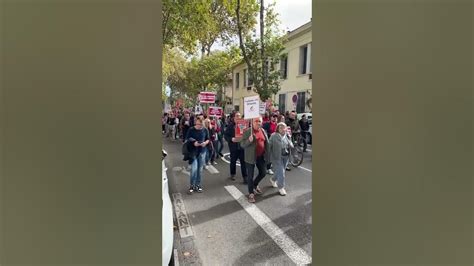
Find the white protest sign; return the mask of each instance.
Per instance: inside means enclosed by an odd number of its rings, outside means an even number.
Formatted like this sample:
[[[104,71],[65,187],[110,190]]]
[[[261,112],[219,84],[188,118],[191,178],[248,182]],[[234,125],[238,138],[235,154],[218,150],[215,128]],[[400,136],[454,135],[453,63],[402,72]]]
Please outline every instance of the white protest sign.
[[[253,96],[245,97],[244,100],[244,119],[249,119],[256,118],[260,117],[259,111],[260,107],[260,100],[258,94],[257,96]]]
[[[266,103],[264,102],[260,102],[260,106],[259,111],[260,114],[265,114],[266,110]]]
[[[196,105],[198,106],[195,106],[195,114],[202,114],[203,111],[201,106],[200,105]]]

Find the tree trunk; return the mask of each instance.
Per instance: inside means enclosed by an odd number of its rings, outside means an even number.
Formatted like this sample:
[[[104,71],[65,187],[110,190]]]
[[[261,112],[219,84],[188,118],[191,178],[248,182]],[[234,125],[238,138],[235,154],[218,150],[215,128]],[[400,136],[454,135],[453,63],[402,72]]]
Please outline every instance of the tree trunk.
[[[266,72],[267,66],[265,58],[264,35],[264,0],[260,0],[260,34],[261,48],[261,52],[262,72],[262,86],[263,90],[266,90]]]
[[[249,59],[244,45],[242,33],[242,27],[240,23],[240,0],[237,0],[236,14],[237,20],[237,24],[239,40],[239,46],[242,52],[243,57],[245,62],[246,62],[248,69],[247,73],[249,74],[253,81],[254,80],[256,79],[253,79],[253,67]]]
[[[204,58],[206,50],[205,44],[202,44],[201,49],[201,58]]]

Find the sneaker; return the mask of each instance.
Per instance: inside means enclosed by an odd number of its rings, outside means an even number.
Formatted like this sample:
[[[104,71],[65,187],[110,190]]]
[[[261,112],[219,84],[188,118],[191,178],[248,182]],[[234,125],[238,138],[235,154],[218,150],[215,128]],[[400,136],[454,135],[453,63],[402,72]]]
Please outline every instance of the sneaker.
[[[268,171],[267,169],[267,174],[272,175],[274,175],[274,173],[270,168]]]
[[[203,191],[202,187],[199,185],[195,187],[197,188],[195,189],[198,193],[202,193]]]
[[[207,162],[206,165],[211,165],[211,162]]]
[[[215,165],[219,164],[215,161],[212,163]]]
[[[189,190],[189,194],[192,194],[194,191],[194,186],[190,186]]]
[[[236,180],[235,176],[231,175],[233,176],[230,176],[230,179],[234,181]]]
[[[287,166],[286,171],[290,171],[292,170],[288,167]]]
[[[286,191],[283,187],[282,189],[279,189],[279,192],[281,196],[283,196],[287,195]]]
[[[255,196],[252,192],[248,197],[248,202],[251,203],[255,203]]]
[[[256,187],[254,190],[254,193],[257,194],[262,194],[263,193],[261,189],[257,186]]]
[[[220,158],[221,157],[223,157],[225,156],[221,153],[219,153]]]
[[[270,179],[270,180],[272,187],[277,188],[278,187],[277,182],[272,179]]]

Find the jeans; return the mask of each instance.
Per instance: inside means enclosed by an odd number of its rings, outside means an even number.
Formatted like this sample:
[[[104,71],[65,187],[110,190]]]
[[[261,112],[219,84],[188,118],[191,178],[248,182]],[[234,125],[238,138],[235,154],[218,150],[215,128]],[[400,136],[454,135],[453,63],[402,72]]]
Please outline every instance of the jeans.
[[[242,149],[237,150],[231,151],[230,156],[231,161],[230,162],[230,174],[231,176],[235,176],[236,174],[236,163],[237,159],[239,159],[241,166],[241,170],[242,176],[244,181],[247,181],[247,175],[246,164],[244,160],[244,150]]]
[[[209,150],[208,146],[206,146],[205,151],[205,164],[209,163],[211,158],[212,151],[210,150]],[[209,143],[208,145],[210,145]]]
[[[223,136],[220,136],[217,143],[218,143],[218,147],[217,151],[218,149],[217,154],[218,154],[222,153],[224,146],[224,140]]]
[[[287,156],[282,156],[278,162],[274,162],[273,164],[274,168],[274,176],[272,177],[272,181],[277,181],[278,188],[281,189],[285,187],[285,170],[287,166],[289,159],[289,157]]]
[[[256,164],[252,164],[246,163],[247,172],[247,176],[248,188],[249,194],[254,192],[254,188],[258,186],[259,182],[266,176],[266,163],[263,156],[261,156],[256,158]],[[254,181],[254,169],[256,165],[258,170],[258,174]]]
[[[176,129],[175,125],[169,125],[169,137],[174,140],[175,139]]]
[[[206,154],[205,152],[202,152],[192,161],[191,166],[190,182],[191,186],[200,186],[201,184],[201,176],[203,169],[204,162]]]
[[[306,132],[302,131],[301,134],[303,141],[303,146],[304,144],[303,150],[306,151],[307,147],[307,139],[306,139],[307,137]]]
[[[211,157],[211,161],[213,162],[218,159],[218,154],[217,150],[218,146],[218,142],[219,141],[215,140],[211,143],[213,143],[213,151]]]

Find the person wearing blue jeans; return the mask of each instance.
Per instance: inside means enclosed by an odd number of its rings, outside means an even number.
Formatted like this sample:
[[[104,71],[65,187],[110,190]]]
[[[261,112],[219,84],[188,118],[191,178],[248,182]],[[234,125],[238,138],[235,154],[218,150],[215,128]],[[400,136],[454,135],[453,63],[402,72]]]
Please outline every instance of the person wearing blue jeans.
[[[277,128],[276,132],[272,134],[269,140],[270,159],[275,171],[274,176],[270,180],[272,186],[276,188],[278,187],[280,195],[285,196],[287,193],[285,189],[285,170],[287,166],[289,157],[289,150],[294,146],[290,139],[286,131],[287,127],[285,123],[281,122],[277,124]]]
[[[196,158],[192,161],[191,165],[190,186],[189,193],[193,193],[194,191],[201,192],[203,191],[201,184],[201,177],[205,160],[206,153],[204,152],[203,152],[196,156]]]
[[[192,157],[190,161],[191,163],[190,185],[189,192],[191,194],[195,191],[199,192],[203,192],[201,184],[201,179],[203,168],[205,161],[207,146],[209,143],[209,135],[208,130],[203,128],[203,119],[198,117],[195,121],[194,126],[187,131],[186,139],[193,148]]]

